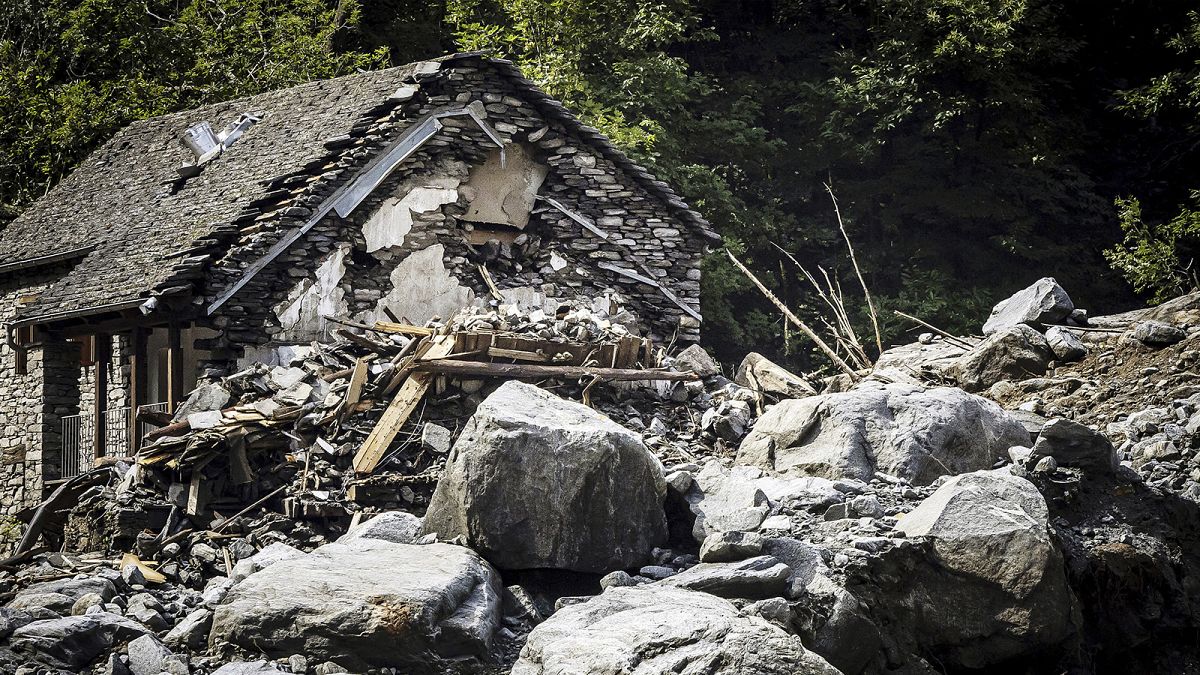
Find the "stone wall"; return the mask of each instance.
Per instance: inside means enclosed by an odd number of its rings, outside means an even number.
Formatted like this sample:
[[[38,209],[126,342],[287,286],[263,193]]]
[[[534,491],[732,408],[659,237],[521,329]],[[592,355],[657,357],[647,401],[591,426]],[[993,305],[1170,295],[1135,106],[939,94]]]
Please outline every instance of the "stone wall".
[[[72,414],[77,405],[78,347],[54,342],[36,344],[27,350],[27,375],[17,374],[17,353],[0,339],[0,514],[12,514],[41,501],[43,486],[42,463],[44,458],[49,461],[52,475],[57,471],[57,458],[61,443],[61,414]],[[65,271],[60,267],[21,273],[0,279],[0,322],[12,321],[21,297],[36,294]]]
[[[487,194],[508,179],[497,173],[497,148],[469,117],[442,118],[444,128],[400,166],[345,220],[330,215],[252,280],[212,317],[212,326],[224,334],[205,346],[216,348],[218,358],[235,359],[247,345],[302,343],[325,335],[322,316],[348,316],[364,322],[385,319],[384,305],[398,316],[419,323],[468,303],[483,304],[493,299],[478,267],[484,264],[507,302],[516,299],[551,307],[561,300],[613,296],[642,319],[644,331],[657,340],[696,341],[700,323],[646,278],[653,279],[694,312],[699,309],[700,261],[708,241],[690,223],[683,223],[665,203],[565,123],[544,118],[511,77],[497,75],[492,65],[476,58],[422,77],[415,94],[380,106],[356,126],[359,135],[333,141],[339,153],[307,174],[280,177],[273,186],[290,196],[275,205],[259,205],[226,256],[213,267],[210,301],[285,233],[303,223],[318,205],[404,130],[432,111],[470,105],[503,138],[516,172],[524,172],[539,196],[551,198],[594,227],[589,228],[543,199],[534,203],[531,194]],[[518,213],[512,226],[490,224],[530,205],[533,213]]]

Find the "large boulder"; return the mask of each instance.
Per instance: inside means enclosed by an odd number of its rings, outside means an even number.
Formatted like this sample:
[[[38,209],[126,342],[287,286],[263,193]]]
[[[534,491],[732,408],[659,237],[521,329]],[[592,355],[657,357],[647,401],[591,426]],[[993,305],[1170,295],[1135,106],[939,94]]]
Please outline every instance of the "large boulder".
[[[1057,360],[1064,363],[1079,360],[1087,354],[1087,346],[1070,329],[1059,326],[1051,326],[1045,333],[1046,340]]]
[[[1026,325],[1015,325],[998,330],[961,357],[951,371],[961,387],[969,391],[982,391],[1003,380],[1019,381],[1043,375],[1055,355],[1051,345],[1042,334]]]
[[[676,675],[680,673],[704,673],[708,675],[833,675],[838,672],[820,657],[804,648],[801,640],[762,618],[742,615],[731,602],[705,593],[662,586],[612,587],[587,602],[563,608],[532,631],[511,674],[518,675]]]
[[[99,612],[84,615],[36,621],[15,629],[9,641],[13,650],[41,663],[75,672],[118,643],[130,641],[150,632],[146,627],[128,618],[106,612]]]
[[[1159,321],[1151,321],[1138,322],[1133,331],[1133,337],[1144,344],[1157,347],[1167,346],[1184,340],[1187,336],[1186,330],[1176,326]]]
[[[766,411],[739,448],[736,462],[758,466],[780,473],[869,480],[879,471],[905,479],[914,484],[928,484],[939,476],[993,467],[1011,446],[1028,443],[1028,434],[1021,425],[993,402],[955,388],[941,387],[928,389],[904,384],[876,385],[871,384],[846,392],[783,401]]]
[[[816,574],[807,585],[805,594],[799,602],[808,610],[797,613],[796,627],[808,648],[820,655],[846,675],[858,675],[873,661],[880,657],[882,640],[878,629],[867,616],[857,598],[823,574]]]
[[[1058,323],[1066,319],[1075,308],[1066,291],[1052,278],[1046,277],[997,304],[983,327],[984,334],[989,335],[1003,329],[1018,325],[1027,324],[1033,325]]]
[[[806,381],[756,352],[750,352],[744,358],[737,370],[734,379],[736,383],[774,399],[802,397],[815,394],[816,390]]]
[[[949,480],[911,512],[901,518],[896,528],[910,537],[928,537],[936,564],[924,563],[904,576],[889,603],[901,604],[913,611],[912,635],[948,667],[981,668],[1058,645],[1072,633],[1074,622],[1073,598],[1067,586],[1063,558],[1049,532],[1047,503],[1032,483],[1003,469],[959,475]]]
[[[657,583],[664,585],[691,589],[729,598],[760,599],[784,595],[792,572],[790,567],[771,556],[758,556],[736,562],[701,563]]]
[[[501,569],[548,568],[598,573],[641,566],[647,561],[650,550],[666,542],[667,532],[663,506],[666,490],[662,467],[637,435],[584,405],[564,400],[533,385],[510,381],[501,386],[478,407],[451,451],[444,474],[433,495],[424,523],[424,530],[445,539],[464,536],[469,545]]]
[[[1031,456],[1033,460],[1053,456],[1058,465],[1110,472],[1114,471],[1119,463],[1116,451],[1110,440],[1103,434],[1077,422],[1061,418],[1056,418],[1044,424],[1032,449]]]
[[[26,610],[46,609],[61,615],[69,615],[75,602],[87,595],[96,595],[104,602],[111,600],[116,594],[116,588],[112,581],[102,577],[89,577],[54,580],[32,584],[18,593],[6,606],[11,609]]]
[[[500,614],[501,585],[497,574],[486,561],[469,549],[448,544],[411,545],[366,538],[346,544],[327,544],[302,557],[280,561],[255,573],[231,589],[222,604],[215,608],[209,642],[216,649],[226,642],[277,659],[301,652],[313,660],[332,660],[351,668],[394,666],[421,673],[438,673],[437,658],[487,658]]]

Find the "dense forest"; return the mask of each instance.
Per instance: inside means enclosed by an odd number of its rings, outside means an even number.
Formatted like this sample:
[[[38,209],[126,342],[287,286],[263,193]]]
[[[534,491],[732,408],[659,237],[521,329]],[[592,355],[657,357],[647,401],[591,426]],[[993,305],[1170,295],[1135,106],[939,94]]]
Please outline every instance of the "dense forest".
[[[465,50],[488,49],[517,61],[529,76],[677,187],[723,234],[727,242],[790,306],[813,317],[823,309],[795,262],[838,278],[859,319],[866,319],[831,197],[835,199],[879,312],[885,340],[913,329],[891,313],[897,308],[954,331],[976,331],[994,301],[1041,276],[1056,276],[1080,305],[1105,313],[1195,287],[1193,261],[1200,239],[1200,7],[1176,0],[759,0],[30,0],[9,0],[0,19],[0,224],[42,194],[116,129],[136,119],[305,81]],[[795,362],[809,359],[810,349],[723,255],[713,254],[705,267],[706,340],[723,355],[754,347]]]

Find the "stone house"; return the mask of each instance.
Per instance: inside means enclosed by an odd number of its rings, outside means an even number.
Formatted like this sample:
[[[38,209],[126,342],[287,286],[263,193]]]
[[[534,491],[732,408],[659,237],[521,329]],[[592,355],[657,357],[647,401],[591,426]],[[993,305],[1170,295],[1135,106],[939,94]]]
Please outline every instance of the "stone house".
[[[554,309],[563,300],[593,299],[620,304],[638,317],[644,333],[661,340],[694,341],[699,337],[700,259],[718,237],[673,191],[536,87],[508,61],[470,53],[304,85],[137,122],[121,130],[58,185],[0,232],[0,316],[5,334],[0,356],[0,510],[11,514],[38,502],[57,483],[89,467],[97,455],[128,455],[139,443],[139,411],[171,411],[199,377],[223,373],[327,334],[330,316],[366,323],[393,317],[415,323],[496,298]]]

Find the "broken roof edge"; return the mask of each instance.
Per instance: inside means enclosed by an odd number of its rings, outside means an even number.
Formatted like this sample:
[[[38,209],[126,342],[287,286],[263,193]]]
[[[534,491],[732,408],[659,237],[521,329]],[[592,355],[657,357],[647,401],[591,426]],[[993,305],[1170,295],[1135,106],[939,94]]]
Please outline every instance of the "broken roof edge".
[[[671,187],[667,182],[661,180],[646,168],[636,163],[618,147],[601,131],[585,124],[562,103],[548,94],[535,82],[526,77],[520,69],[511,60],[487,56],[486,52],[470,55],[483,59],[511,82],[517,90],[530,96],[530,103],[549,119],[563,123],[633,179],[651,195],[663,201],[667,207],[683,220],[696,226],[700,233],[710,241],[721,242],[722,238],[703,215],[689,206]]]
[[[95,249],[97,244],[90,245],[56,253],[0,264],[0,275],[48,266],[58,263],[85,257]]]
[[[348,180],[322,201],[320,205],[304,223],[288,232],[247,268],[236,282],[223,290],[204,312],[210,316],[276,258],[302,237],[313,227],[332,212],[344,219],[398,167],[437,133],[442,127],[440,119],[448,117],[465,116],[474,121],[484,134],[504,152],[504,144],[495,131],[468,106],[458,108],[444,109],[431,112],[409,126]]]

